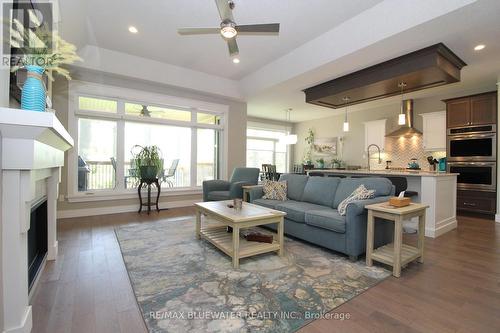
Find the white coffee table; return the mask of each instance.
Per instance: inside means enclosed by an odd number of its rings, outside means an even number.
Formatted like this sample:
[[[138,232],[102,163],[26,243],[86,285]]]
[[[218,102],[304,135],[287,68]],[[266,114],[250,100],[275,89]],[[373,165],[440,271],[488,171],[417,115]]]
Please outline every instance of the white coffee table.
[[[232,200],[226,201],[203,202],[195,204],[196,212],[196,235],[198,239],[203,238],[207,240],[223,252],[232,258],[233,265],[234,269],[239,267],[239,259],[264,253],[276,251],[280,256],[284,256],[284,217],[287,213],[244,202],[240,210],[228,207]],[[244,239],[240,239],[240,231],[241,229],[276,223],[278,224],[277,232],[272,243],[251,242]],[[201,217],[202,214],[218,222],[215,225],[203,223]],[[227,232],[227,226],[232,227],[233,233]]]

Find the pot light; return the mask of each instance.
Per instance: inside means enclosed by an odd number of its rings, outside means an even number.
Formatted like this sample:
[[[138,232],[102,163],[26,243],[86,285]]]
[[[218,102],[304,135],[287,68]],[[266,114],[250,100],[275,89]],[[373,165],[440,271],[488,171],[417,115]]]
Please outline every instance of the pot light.
[[[134,33],[134,34],[138,33],[138,29],[137,28],[133,26],[129,26],[129,27],[128,29],[130,33]]]
[[[237,35],[237,31],[236,30],[233,26],[229,25],[225,26],[223,26],[220,31],[222,36],[227,39],[229,39],[233,38]]]
[[[475,52],[476,51],[479,51],[484,49],[485,47],[485,45],[484,44],[480,44],[474,47]]]
[[[233,58],[232,62],[233,60],[233,63],[237,64],[240,63],[240,59],[238,58]]]

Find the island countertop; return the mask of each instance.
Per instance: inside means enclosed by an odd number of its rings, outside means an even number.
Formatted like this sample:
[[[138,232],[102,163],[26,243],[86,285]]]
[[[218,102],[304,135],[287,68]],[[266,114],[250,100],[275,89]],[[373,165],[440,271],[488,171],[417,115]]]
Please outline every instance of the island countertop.
[[[315,172],[329,174],[343,174],[366,175],[373,175],[396,176],[424,177],[438,177],[457,176],[460,174],[456,173],[440,172],[436,171],[434,172],[430,171],[418,170],[397,170],[399,169],[392,170],[390,169],[374,170],[361,169],[355,170],[329,169],[314,169],[308,170],[308,174],[311,172]]]

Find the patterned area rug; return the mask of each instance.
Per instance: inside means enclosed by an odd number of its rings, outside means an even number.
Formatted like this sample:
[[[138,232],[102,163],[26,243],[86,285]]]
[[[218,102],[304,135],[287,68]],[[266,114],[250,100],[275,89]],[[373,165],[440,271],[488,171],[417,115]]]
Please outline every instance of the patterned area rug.
[[[373,286],[390,275],[389,271],[376,267],[366,267],[363,262],[352,263],[345,257],[296,240],[286,239],[285,246],[286,256],[282,258],[273,253],[242,259],[238,270],[233,269],[230,258],[206,241],[196,239],[194,233],[194,219],[142,224],[117,228],[116,233],[137,300],[147,326],[150,332],[288,332],[298,329],[312,320],[320,318],[344,319],[341,313],[326,313]]]

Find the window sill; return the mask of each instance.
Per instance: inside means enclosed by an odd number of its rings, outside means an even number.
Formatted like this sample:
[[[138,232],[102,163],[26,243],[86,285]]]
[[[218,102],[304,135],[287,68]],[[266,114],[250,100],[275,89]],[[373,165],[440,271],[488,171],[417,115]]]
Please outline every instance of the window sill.
[[[66,196],[67,201],[71,203],[86,202],[100,201],[121,200],[139,198],[136,190],[131,191],[101,191],[81,193]],[[163,189],[159,197],[171,197],[189,195],[202,195],[202,189],[198,187],[196,188],[184,188],[173,189],[171,188],[167,189]],[[151,190],[152,197],[156,197],[156,191]]]

